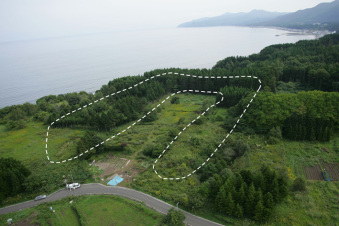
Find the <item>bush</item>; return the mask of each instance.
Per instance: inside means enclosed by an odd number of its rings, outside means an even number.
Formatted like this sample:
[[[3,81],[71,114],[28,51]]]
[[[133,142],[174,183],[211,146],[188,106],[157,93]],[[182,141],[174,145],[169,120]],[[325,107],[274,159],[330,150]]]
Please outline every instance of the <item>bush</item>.
[[[306,191],[306,183],[304,179],[298,177],[298,179],[297,177],[293,183],[292,188],[293,191]]]
[[[170,128],[168,132],[168,133],[170,140],[170,141],[176,137],[178,135],[179,131],[178,129],[174,128]]]
[[[151,144],[147,144],[142,153],[146,156],[154,158],[156,158],[160,155],[163,150],[163,148],[159,145]]]
[[[197,118],[195,122],[194,123],[194,124],[199,125],[203,124],[204,120],[201,116],[198,120]]]
[[[223,121],[224,120],[222,116],[218,115],[217,115],[215,119],[217,121]]]
[[[178,97],[174,97],[171,99],[171,103],[174,104],[179,104],[180,102],[179,98]]]
[[[186,123],[185,122],[185,117],[180,117],[179,122],[178,120],[178,125]]]
[[[102,139],[92,131],[86,131],[85,135],[82,137],[80,139],[77,143],[77,153],[79,154],[83,153],[88,150],[88,152],[84,157],[85,159],[89,159],[91,156],[92,155],[96,153],[99,154],[104,152],[105,150],[106,145],[105,144],[101,144]],[[100,145],[97,147],[95,147],[98,144],[100,144]],[[94,147],[91,151],[90,148]]]
[[[5,124],[7,130],[18,129],[22,129],[26,127],[26,122],[24,120],[20,119],[21,120],[13,121],[11,120],[7,122],[6,126]]]
[[[165,217],[163,221],[163,223],[170,226],[184,225],[183,221],[184,221],[186,217],[185,216],[183,212],[179,210],[176,210],[174,207],[170,209],[168,213]]]
[[[195,137],[191,137],[191,144],[194,146],[200,146],[201,143],[199,138]]]
[[[273,145],[278,143],[279,141],[280,140],[274,137],[269,137],[267,141],[269,143],[267,144]]]
[[[35,119],[33,120],[40,121],[46,123],[49,116],[49,114],[47,112],[43,111],[39,111],[39,112],[35,114],[33,118]],[[56,118],[53,118],[54,121]]]
[[[271,129],[268,134],[271,138],[272,137],[279,139],[279,140],[282,139],[282,132],[280,128],[281,127],[275,127]]]
[[[242,156],[245,152],[249,150],[249,145],[246,143],[242,141],[238,141],[235,146],[234,149],[236,153],[236,157],[238,157]]]

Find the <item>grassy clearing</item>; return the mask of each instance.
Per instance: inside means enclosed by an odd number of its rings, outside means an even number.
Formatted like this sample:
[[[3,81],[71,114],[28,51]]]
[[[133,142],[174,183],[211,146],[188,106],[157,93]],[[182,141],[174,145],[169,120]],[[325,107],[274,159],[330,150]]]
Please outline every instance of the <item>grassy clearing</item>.
[[[99,196],[94,198],[92,197],[83,197],[81,201],[77,203],[77,208],[82,221],[89,225],[157,225],[162,219],[162,215],[145,207],[141,204],[138,204],[132,201],[124,199],[119,197],[111,196]]]
[[[244,139],[251,145],[251,150],[242,157],[236,160],[232,166],[236,169],[247,169],[258,170],[263,162],[270,165],[276,169],[286,169],[289,173],[289,177],[292,181],[297,177],[301,177],[305,178],[304,167],[317,165],[319,160],[320,162],[335,163],[339,162],[339,156],[333,149],[333,140],[330,142],[321,142],[315,141],[311,142],[283,140],[274,145],[267,144],[265,136],[245,136],[236,132],[233,136],[237,139]],[[322,148],[326,149],[327,153],[323,151]]]
[[[34,170],[34,166],[37,161],[46,161],[45,144],[47,126],[39,122],[28,122],[26,128],[18,130],[7,131],[4,125],[0,125],[0,153],[1,157],[12,157],[23,162],[25,164],[32,167]],[[76,154],[76,145],[77,139],[83,135],[85,131],[78,129],[72,129],[68,128],[56,129],[52,128],[49,133],[48,150],[51,159],[58,160],[71,157]]]
[[[14,223],[20,223],[44,225],[159,225],[163,218],[163,215],[144,206],[143,205],[127,199],[115,196],[97,195],[99,196],[88,196],[72,197],[53,202],[41,204],[41,205],[10,214],[0,215],[0,222],[6,222],[7,218],[12,218]],[[54,213],[48,208],[52,207],[55,211]],[[69,203],[70,200],[74,200],[72,204]]]

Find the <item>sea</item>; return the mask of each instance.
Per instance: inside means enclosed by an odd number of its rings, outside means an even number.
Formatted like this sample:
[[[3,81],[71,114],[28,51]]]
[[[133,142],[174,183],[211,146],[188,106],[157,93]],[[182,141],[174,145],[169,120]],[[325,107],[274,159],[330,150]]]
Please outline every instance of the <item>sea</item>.
[[[141,75],[145,72],[156,69],[171,68],[212,68],[218,61],[230,56],[247,56],[254,53],[259,53],[265,46],[281,43],[294,43],[303,39],[314,39],[314,35],[287,35],[286,31],[269,28],[235,27],[213,27],[191,28],[171,28],[116,31],[101,33],[18,41],[0,42],[0,108],[11,105],[22,104],[26,102],[34,103],[39,98],[51,94],[55,95],[82,91],[93,92],[103,85],[116,78],[131,75]]]

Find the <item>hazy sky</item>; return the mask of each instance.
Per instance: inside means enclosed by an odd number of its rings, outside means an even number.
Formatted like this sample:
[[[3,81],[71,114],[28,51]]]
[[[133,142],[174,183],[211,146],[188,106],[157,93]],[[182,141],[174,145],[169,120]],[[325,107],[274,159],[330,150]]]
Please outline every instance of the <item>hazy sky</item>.
[[[141,28],[174,27],[181,23],[202,17],[221,15],[226,12],[248,12],[254,9],[261,9],[269,11],[288,12],[293,12],[302,9],[313,7],[322,2],[331,2],[334,0],[226,0],[0,0],[0,41],[5,41],[58,36],[109,31],[123,29],[127,30]]]

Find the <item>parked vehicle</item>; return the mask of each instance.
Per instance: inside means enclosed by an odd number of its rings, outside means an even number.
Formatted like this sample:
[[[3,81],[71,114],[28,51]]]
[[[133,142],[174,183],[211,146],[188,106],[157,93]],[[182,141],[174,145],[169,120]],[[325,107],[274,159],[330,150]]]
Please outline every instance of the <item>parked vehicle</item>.
[[[43,199],[44,199],[48,196],[44,195],[39,195],[41,196],[38,196],[33,200],[37,201]]]
[[[79,188],[81,186],[80,183],[73,183],[71,184],[66,184],[66,189],[71,189],[69,190]]]

